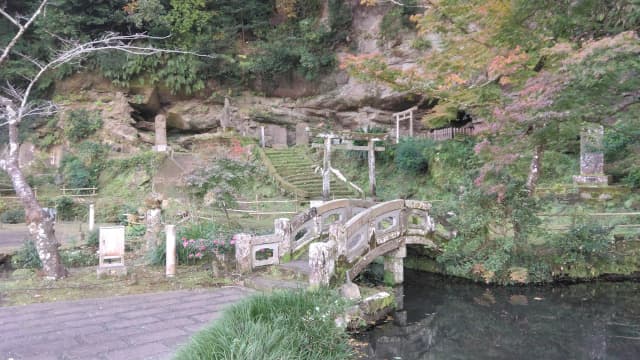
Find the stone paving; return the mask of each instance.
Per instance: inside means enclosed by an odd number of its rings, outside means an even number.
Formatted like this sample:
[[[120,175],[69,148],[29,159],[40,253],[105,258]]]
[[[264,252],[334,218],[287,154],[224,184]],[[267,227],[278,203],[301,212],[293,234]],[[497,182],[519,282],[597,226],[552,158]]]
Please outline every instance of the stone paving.
[[[154,359],[170,359],[180,345],[188,341],[189,337],[215,319],[219,317],[223,308],[251,294],[251,290],[239,286],[216,289],[182,291],[38,304],[0,308],[0,360],[15,359],[55,359],[59,360],[86,359],[117,360]]]

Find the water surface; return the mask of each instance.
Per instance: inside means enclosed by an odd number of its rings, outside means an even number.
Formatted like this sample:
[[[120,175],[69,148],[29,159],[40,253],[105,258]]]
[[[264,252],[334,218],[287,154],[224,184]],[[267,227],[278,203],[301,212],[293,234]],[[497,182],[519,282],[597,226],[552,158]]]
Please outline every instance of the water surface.
[[[640,282],[601,282],[584,284],[522,287],[491,287],[431,274],[405,270],[403,309],[395,314],[394,321],[377,327],[363,336],[369,345],[366,351],[370,359],[601,359],[640,359]]]

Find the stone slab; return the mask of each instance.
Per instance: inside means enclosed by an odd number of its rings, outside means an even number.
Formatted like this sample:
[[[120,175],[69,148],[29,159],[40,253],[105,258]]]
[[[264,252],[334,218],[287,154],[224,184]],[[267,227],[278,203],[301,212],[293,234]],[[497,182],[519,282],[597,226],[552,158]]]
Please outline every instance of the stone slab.
[[[187,342],[189,337],[206,326],[209,321],[219,317],[224,308],[250,295],[253,291],[242,287],[227,287],[222,289],[182,291],[50,303],[0,308],[0,359],[99,359],[170,359],[180,344]]]

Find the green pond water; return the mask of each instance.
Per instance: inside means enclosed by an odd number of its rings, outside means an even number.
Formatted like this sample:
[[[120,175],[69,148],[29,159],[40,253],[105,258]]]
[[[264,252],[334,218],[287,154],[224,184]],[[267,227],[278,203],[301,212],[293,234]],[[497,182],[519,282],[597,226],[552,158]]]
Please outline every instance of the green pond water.
[[[400,304],[403,308],[394,314],[394,320],[376,327],[362,336],[368,345],[365,351],[370,359],[611,359],[640,359],[640,282],[601,282],[567,285],[515,287],[494,287],[426,273],[405,270],[405,284],[399,289],[404,295]]]

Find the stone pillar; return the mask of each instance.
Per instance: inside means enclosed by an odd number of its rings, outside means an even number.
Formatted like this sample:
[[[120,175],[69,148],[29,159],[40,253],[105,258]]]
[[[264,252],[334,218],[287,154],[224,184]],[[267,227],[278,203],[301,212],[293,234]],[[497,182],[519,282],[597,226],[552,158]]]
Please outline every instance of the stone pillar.
[[[146,250],[150,250],[160,244],[160,233],[162,229],[162,219],[161,217],[163,196],[157,193],[151,193],[145,200],[145,204],[147,208],[145,215],[145,219],[146,231],[144,237]]]
[[[312,243],[309,248],[309,265],[311,270],[309,276],[310,287],[315,287],[328,286],[332,277],[335,273],[336,251],[336,244],[333,240],[328,242],[322,242]]]
[[[339,223],[335,223],[330,225],[329,232],[329,241],[336,241],[336,253],[337,257],[343,256],[347,256],[347,246],[344,225]]]
[[[603,146],[604,128],[600,125],[589,125],[584,128],[581,133],[581,145],[580,166],[581,174],[573,177],[576,184],[589,185],[608,185],[608,176],[604,176],[604,150]]]
[[[166,241],[166,277],[174,277],[176,269],[176,236],[175,225],[165,225]]]
[[[300,145],[307,146],[309,145],[309,127],[307,123],[297,123],[296,126],[295,130],[296,134],[296,140],[295,145],[300,146]]]
[[[223,132],[226,132],[227,128],[230,127],[231,123],[230,104],[228,97],[225,97],[224,104],[224,106],[220,120],[221,127]]]
[[[399,121],[400,122],[398,115],[394,115],[394,117],[396,121],[396,143],[397,145],[399,143],[400,131]]]
[[[274,220],[275,234],[277,238],[281,239],[279,246],[279,257],[285,256],[291,252],[292,246],[292,242],[290,220],[287,218],[278,218]]]
[[[331,144],[332,138],[328,136],[324,138],[324,153],[322,174],[323,178],[322,189],[322,195],[323,201],[330,201],[330,171],[331,163],[330,159],[331,155]]]
[[[413,135],[413,110],[410,110],[409,114],[410,126],[409,131],[409,135],[412,139]]]
[[[375,142],[373,139],[369,139],[368,144],[368,157],[369,177],[370,193],[371,199],[375,201],[376,195],[376,187],[375,164]]]
[[[160,152],[167,152],[167,142],[166,125],[167,123],[165,114],[158,114],[155,118],[154,124],[155,130],[155,151]]]
[[[94,204],[90,204],[89,207],[89,223],[88,228],[90,232],[94,230],[95,224],[95,206]]]
[[[406,247],[402,247],[397,250],[392,252],[391,252],[384,256],[384,280],[385,284],[391,286],[403,283],[404,279],[403,269],[403,258],[406,257]]]
[[[237,265],[237,269],[242,273],[247,273],[251,272],[252,268],[252,264],[251,243],[252,235],[244,233],[234,235],[235,243],[235,254]]]

